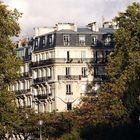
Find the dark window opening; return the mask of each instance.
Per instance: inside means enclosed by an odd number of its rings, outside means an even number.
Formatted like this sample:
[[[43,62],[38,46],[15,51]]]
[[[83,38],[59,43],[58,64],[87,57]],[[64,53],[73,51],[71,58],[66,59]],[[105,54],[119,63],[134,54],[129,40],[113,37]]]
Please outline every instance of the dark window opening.
[[[70,110],[68,111],[72,110],[72,104],[73,103],[69,102],[67,104],[67,110]]]
[[[63,42],[64,46],[69,46],[70,44],[70,36],[68,35],[64,35],[63,38]]]
[[[66,95],[72,95],[71,89],[71,85],[69,84],[67,84],[66,87]]]

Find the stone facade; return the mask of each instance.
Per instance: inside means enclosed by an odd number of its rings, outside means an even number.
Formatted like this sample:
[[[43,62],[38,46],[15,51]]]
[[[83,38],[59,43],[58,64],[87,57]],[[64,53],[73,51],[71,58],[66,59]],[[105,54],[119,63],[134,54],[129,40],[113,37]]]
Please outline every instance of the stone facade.
[[[86,28],[77,28],[76,24],[70,23],[59,23],[54,27],[49,30],[45,29],[36,30],[34,37],[32,41],[32,45],[24,46],[17,48],[17,53],[20,49],[24,50],[30,47],[30,60],[25,62],[24,73],[21,66],[21,77],[26,73],[28,77],[23,77],[23,81],[28,83],[23,87],[21,83],[19,90],[18,88],[14,88],[14,90],[18,91],[27,89],[29,91],[23,92],[19,97],[17,93],[18,103],[19,106],[27,106],[35,109],[36,112],[42,112],[63,111],[72,110],[79,102],[81,97],[86,95],[87,91],[88,84],[107,80],[107,76],[104,68],[107,62],[107,57],[113,47],[112,35],[114,31],[113,26],[109,27],[97,29],[96,26],[96,22],[88,24]],[[26,68],[28,64],[28,68]],[[17,83],[19,83],[20,79]]]

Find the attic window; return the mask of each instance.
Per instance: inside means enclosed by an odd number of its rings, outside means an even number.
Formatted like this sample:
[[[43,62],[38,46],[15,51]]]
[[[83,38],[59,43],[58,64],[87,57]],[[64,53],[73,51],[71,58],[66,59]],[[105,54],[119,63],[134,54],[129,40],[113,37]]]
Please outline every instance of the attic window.
[[[97,36],[96,35],[92,35],[91,38],[91,43],[92,45],[96,45],[97,43]]]
[[[52,45],[53,41],[52,35],[49,35],[48,38],[49,45]]]
[[[42,44],[44,48],[46,44],[45,43],[45,37],[42,38]]]
[[[84,46],[85,44],[85,35],[79,35],[79,45],[80,45]]]
[[[107,35],[107,36],[104,41],[105,46],[110,45],[111,41],[111,35]]]
[[[68,35],[64,35],[63,38],[63,42],[64,46],[69,46],[70,44],[70,36]]]
[[[35,46],[38,47],[38,39],[35,39]]]

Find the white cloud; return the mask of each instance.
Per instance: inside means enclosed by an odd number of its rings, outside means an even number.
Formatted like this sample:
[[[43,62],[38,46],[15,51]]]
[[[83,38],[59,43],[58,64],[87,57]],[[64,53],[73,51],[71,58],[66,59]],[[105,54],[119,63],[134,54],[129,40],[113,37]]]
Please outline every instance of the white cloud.
[[[26,0],[4,0],[4,2],[10,6],[12,8],[17,8],[20,12],[25,13],[20,21],[23,35],[30,35],[34,26],[54,26],[56,23],[61,22],[73,22],[81,26],[83,26],[93,21],[101,22],[102,18],[102,16],[104,16],[106,20],[110,20],[115,16],[116,16],[118,12],[124,10],[128,5],[129,4],[135,1],[139,3],[140,0],[76,0]]]

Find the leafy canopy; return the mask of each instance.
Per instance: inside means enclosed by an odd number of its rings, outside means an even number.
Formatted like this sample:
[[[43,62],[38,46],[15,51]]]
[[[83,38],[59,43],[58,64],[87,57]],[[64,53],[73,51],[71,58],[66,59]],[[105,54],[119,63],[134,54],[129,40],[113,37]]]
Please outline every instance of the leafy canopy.
[[[20,67],[21,62],[17,60],[16,55],[15,48],[16,48],[14,44],[11,40],[10,38],[14,36],[18,36],[20,29],[19,25],[17,21],[21,14],[17,12],[17,10],[11,11],[13,10],[9,10],[7,6],[1,1],[0,2],[0,131],[3,133],[0,133],[0,137],[3,139],[4,136],[5,138],[5,131],[1,131],[4,130],[8,131],[9,135],[11,134],[13,125],[14,115],[16,107],[15,102],[15,98],[14,93],[9,90],[10,85],[14,83],[18,76],[18,72]]]

